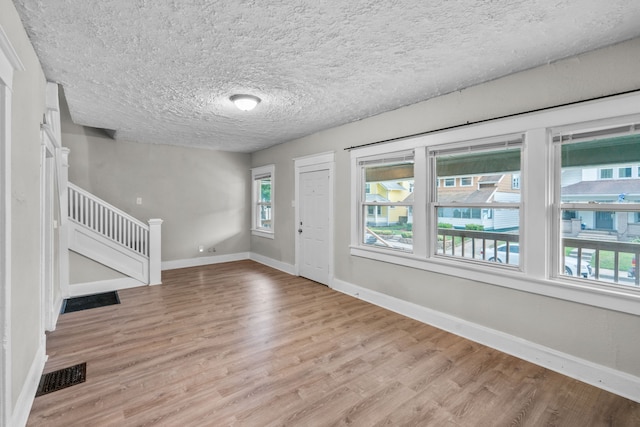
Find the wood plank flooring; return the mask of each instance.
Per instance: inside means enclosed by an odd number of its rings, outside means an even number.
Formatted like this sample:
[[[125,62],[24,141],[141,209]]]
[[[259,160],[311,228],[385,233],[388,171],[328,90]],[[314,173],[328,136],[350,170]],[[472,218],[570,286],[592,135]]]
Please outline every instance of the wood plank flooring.
[[[163,285],[119,291],[122,304],[61,315],[56,330],[49,334],[47,372],[83,362],[87,362],[87,382],[36,398],[27,425],[31,426],[402,426],[640,426],[640,404],[626,399],[340,293],[306,279],[294,277],[251,261],[243,261],[163,272]]]

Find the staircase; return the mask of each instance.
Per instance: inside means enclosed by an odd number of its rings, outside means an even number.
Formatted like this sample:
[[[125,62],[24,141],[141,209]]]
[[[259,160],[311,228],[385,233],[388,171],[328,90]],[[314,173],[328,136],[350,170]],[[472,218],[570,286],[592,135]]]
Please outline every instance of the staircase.
[[[609,241],[614,242],[618,241],[618,237],[616,231],[596,230],[582,230],[577,236],[576,238],[581,239],[586,239],[604,241]]]
[[[71,183],[68,183],[68,241],[69,249],[98,262],[138,281],[142,284],[161,284],[161,219],[152,219],[146,224]]]

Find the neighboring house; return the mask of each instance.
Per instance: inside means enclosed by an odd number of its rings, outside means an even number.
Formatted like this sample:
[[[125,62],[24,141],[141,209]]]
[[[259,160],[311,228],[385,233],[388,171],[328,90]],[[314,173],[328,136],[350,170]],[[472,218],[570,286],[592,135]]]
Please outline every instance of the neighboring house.
[[[619,203],[640,202],[640,165],[610,165],[597,168],[569,169],[562,175],[562,201],[572,203]],[[578,217],[576,211],[564,211],[563,216],[563,229],[566,234],[575,236],[582,229],[607,231],[617,235],[619,239],[624,240],[640,237],[640,215],[636,212],[592,211],[588,212],[582,211]]]
[[[408,181],[384,181],[367,183],[366,192],[366,202],[390,203],[395,202],[404,202],[412,193],[412,187]],[[408,222],[409,214],[409,208],[405,206],[384,205],[378,206],[368,206],[367,221],[368,225],[382,226],[391,225]]]
[[[519,220],[518,212],[512,210],[490,209],[467,207],[465,205],[481,203],[497,203],[501,202],[516,203],[520,201],[520,185],[519,174],[499,174],[491,175],[460,177],[449,177],[441,178],[438,182],[438,203],[458,203],[461,207],[443,207],[438,210],[438,222],[452,224],[454,228],[464,229],[467,224],[481,225],[486,231],[506,231],[518,228]]]

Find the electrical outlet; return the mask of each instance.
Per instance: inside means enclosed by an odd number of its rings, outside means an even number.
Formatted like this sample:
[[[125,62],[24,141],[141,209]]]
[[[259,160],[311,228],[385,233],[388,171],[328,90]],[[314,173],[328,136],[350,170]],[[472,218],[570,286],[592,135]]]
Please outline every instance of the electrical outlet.
[[[213,253],[217,252],[216,251],[215,247],[210,247],[209,249],[208,247],[208,252]]]
[[[142,199],[141,197],[137,197],[136,199],[136,203],[137,205],[141,205],[142,203]]]
[[[203,245],[199,245],[198,250],[200,252],[204,252],[204,248]]]

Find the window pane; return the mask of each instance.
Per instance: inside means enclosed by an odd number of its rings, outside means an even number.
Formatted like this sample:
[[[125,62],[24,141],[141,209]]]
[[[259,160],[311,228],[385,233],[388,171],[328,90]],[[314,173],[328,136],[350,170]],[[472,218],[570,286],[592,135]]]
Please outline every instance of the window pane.
[[[631,173],[632,172],[631,167],[626,167],[622,168],[619,168],[618,171],[618,177],[621,178],[629,178],[632,176]]]
[[[471,154],[444,155],[436,159],[436,179],[444,179],[444,185],[437,188],[437,201],[444,203],[492,203],[497,202],[520,203],[520,149],[509,149]],[[471,186],[465,186],[460,178],[461,185],[456,186],[456,178],[444,175],[453,171],[466,173],[465,179],[472,180],[478,184]],[[505,163],[496,162],[495,159],[504,159]],[[483,171],[479,173],[471,173],[475,171]]]
[[[640,151],[640,138],[635,138],[636,145],[631,147],[628,136],[603,139],[599,146],[597,141],[582,142],[565,144],[562,150],[561,201],[575,203],[612,203],[616,202],[635,203],[640,203],[640,178],[631,176],[632,167],[627,164],[619,166],[607,164],[611,157],[606,155],[606,151],[615,151],[612,146],[612,142],[618,139],[624,142],[625,149]],[[586,224],[587,228],[600,228],[595,224],[594,219]],[[618,170],[619,177],[624,179],[614,179],[613,170]],[[598,157],[594,159],[586,158],[586,153]],[[582,145],[588,146],[584,150],[580,149]],[[610,229],[610,225],[606,225],[604,229]],[[637,154],[630,153],[631,158]],[[570,145],[570,150],[564,147]]]
[[[461,177],[459,186],[441,186],[436,189],[436,203],[451,205],[435,207],[438,222],[436,254],[494,262],[515,266],[519,265],[519,232],[520,212],[519,208],[499,208],[501,203],[519,204],[521,199],[520,180],[520,159],[521,151],[519,147],[505,149],[501,147],[491,151],[455,153],[436,156],[436,179],[449,180],[448,173],[464,174],[464,178],[474,182],[473,186],[464,186]],[[489,206],[467,206],[480,204]]]
[[[562,148],[562,158],[561,203],[585,203],[584,209],[561,209],[561,245],[563,250],[560,274],[592,280],[635,286],[639,284],[632,264],[640,248],[640,225],[637,220],[640,212],[640,178],[632,176],[638,164],[629,165],[629,159],[640,163],[640,137],[636,135],[613,138],[604,138],[583,142],[565,143]],[[637,203],[638,211],[616,211],[616,204],[623,204],[627,210]],[[612,204],[607,210],[590,208],[589,204],[594,204]]]
[[[562,219],[562,238],[563,262],[560,273],[564,275],[625,285],[634,286],[639,285],[636,276],[635,265],[640,249],[640,238],[620,239],[624,232],[640,233],[640,224],[635,222],[637,212],[620,212],[585,210],[579,210],[573,219]],[[562,210],[562,218],[568,218],[572,216],[566,210]],[[586,224],[597,224],[602,229],[592,229]]]
[[[363,244],[389,249],[411,252],[413,248],[413,235],[412,231],[413,217],[412,211],[414,182],[413,171],[413,162],[402,162],[404,163],[370,166],[365,166],[364,170],[365,182],[365,190],[363,208]]]
[[[260,188],[259,201],[262,202],[271,202],[271,177],[267,177],[269,178],[263,178],[259,180],[259,190]]]
[[[519,209],[486,209],[464,208],[438,208],[438,228],[437,232],[438,240],[436,251],[437,254],[515,265],[519,265],[519,237],[518,233],[519,215]],[[513,227],[506,227],[501,230],[487,230],[482,223],[490,223],[493,218],[504,224],[509,224]]]
[[[463,186],[472,186],[473,184],[473,178],[471,177],[464,177],[460,178],[460,185]]]
[[[606,169],[601,169],[600,172],[600,178],[603,179],[609,179],[613,178],[613,170],[612,168],[608,168]]]
[[[272,224],[271,211],[271,205],[260,204],[258,208],[258,222],[257,227],[260,228],[271,229]]]
[[[389,249],[412,252],[413,248],[412,213],[412,206],[394,206],[395,210],[390,206],[370,206],[365,206],[366,218],[367,222],[364,224],[363,237],[363,244]],[[387,216],[395,216],[397,210],[408,213],[406,216],[400,216],[399,221],[393,224],[389,224],[387,220]]]

